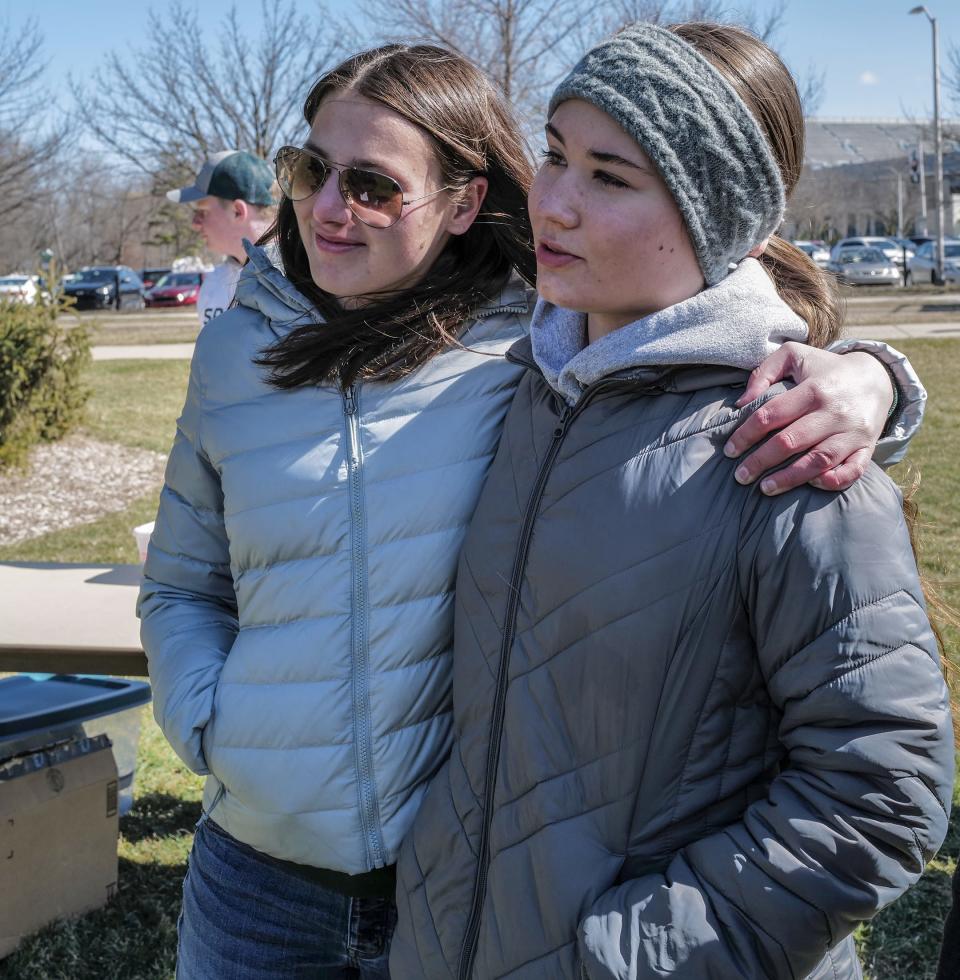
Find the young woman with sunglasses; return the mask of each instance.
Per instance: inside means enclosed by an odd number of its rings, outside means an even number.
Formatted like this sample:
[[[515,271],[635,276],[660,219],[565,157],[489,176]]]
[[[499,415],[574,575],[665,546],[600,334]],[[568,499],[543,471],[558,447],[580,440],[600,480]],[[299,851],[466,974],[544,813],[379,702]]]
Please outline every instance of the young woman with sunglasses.
[[[733,428],[767,396],[738,409],[749,370],[788,338],[822,346],[840,330],[840,308],[831,279],[775,234],[804,159],[803,114],[796,86],[778,57],[754,35],[727,25],[630,26],[586,55],[552,96],[543,163],[529,194],[540,296],[529,333],[506,357],[524,371],[462,550],[456,588],[452,754],[425,797],[398,859],[398,923],[390,962],[393,980],[646,980],[842,980],[862,977],[850,933],[916,880],[946,835],[954,767],[949,703],[897,487],[874,465],[846,494],[828,494],[806,486],[772,497],[736,483],[723,447]]]
[[[524,199],[532,174],[510,113],[482,74],[459,57],[435,48],[391,46],[357,55],[320,80],[306,100],[307,144],[280,150],[276,167],[283,194],[275,233],[285,274],[252,247],[234,308],[207,326],[198,340],[186,401],[168,466],[139,606],[158,722],[183,761],[209,779],[184,888],[178,967],[179,978],[387,976],[386,948],[394,924],[394,861],[427,784],[449,751],[453,582],[459,550],[522,369],[501,356],[526,330],[535,267]],[[890,390],[885,372],[870,357],[824,355],[799,366],[822,379],[800,383],[744,442],[790,422],[783,445],[770,441],[744,465],[766,468],[798,451],[802,459],[780,479],[846,483],[882,427]],[[911,395],[901,401],[900,436],[917,402]]]

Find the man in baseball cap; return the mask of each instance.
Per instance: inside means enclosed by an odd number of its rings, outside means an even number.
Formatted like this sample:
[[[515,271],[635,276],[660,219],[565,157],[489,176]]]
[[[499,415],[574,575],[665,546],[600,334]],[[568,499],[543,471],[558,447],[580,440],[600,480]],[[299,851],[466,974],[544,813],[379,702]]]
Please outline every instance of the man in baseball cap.
[[[244,239],[255,241],[267,230],[275,217],[274,176],[272,169],[264,160],[244,151],[230,150],[214,154],[205,160],[192,185],[166,192],[172,202],[193,205],[192,227],[200,234],[211,251],[225,254],[227,259],[204,277],[196,307],[202,325],[225,310],[232,300],[245,256],[242,243]]]

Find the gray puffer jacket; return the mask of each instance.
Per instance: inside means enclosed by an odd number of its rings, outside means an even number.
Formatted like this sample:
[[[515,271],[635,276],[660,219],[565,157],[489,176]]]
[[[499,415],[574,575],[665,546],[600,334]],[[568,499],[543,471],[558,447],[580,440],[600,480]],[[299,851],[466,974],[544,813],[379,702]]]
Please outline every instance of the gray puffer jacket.
[[[830,495],[807,486],[772,498],[736,483],[722,446],[747,411],[733,408],[747,374],[729,367],[643,367],[597,379],[570,406],[548,385],[523,339],[508,356],[527,366],[461,556],[456,593],[453,753],[429,790],[399,861],[399,921],[390,961],[394,980],[613,978],[852,978],[860,975],[849,934],[913,883],[945,837],[953,776],[953,751],[948,699],[896,488],[875,465],[850,491]]]

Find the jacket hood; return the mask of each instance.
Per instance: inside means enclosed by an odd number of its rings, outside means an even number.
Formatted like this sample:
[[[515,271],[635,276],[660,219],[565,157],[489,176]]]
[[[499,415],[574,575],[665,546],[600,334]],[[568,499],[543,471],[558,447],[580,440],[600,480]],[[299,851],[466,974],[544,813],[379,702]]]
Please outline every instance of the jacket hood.
[[[607,376],[644,369],[682,365],[714,365],[750,371],[787,340],[805,341],[808,334],[807,324],[778,296],[775,286],[758,261],[748,257],[727,278],[687,300],[626,325],[591,344],[586,344],[587,315],[557,307],[541,298],[536,305],[531,326],[532,355],[548,384],[573,405],[585,388]]]
[[[235,294],[236,305],[254,310],[262,314],[275,334],[280,338],[297,327],[313,322],[320,323],[322,319],[309,300],[291,284],[279,267],[279,256],[275,249],[268,250],[244,240],[243,244],[249,259],[241,271]]]
[[[274,333],[281,337],[298,327],[310,323],[323,323],[323,318],[310,301],[292,284],[279,267],[279,258],[275,251],[254,245],[245,240],[244,245],[248,258],[239,279],[235,296],[235,304],[257,311],[265,317]],[[530,304],[529,290],[521,279],[515,275],[510,277],[498,292],[476,308],[473,316],[479,320],[501,313],[526,313]]]

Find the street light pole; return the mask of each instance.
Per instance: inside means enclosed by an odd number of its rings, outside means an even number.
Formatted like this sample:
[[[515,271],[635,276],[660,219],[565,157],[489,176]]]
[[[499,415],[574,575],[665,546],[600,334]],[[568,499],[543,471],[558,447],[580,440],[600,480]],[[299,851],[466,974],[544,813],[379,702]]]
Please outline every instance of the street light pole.
[[[887,167],[888,171],[896,176],[897,182],[897,226],[896,235],[899,239],[903,237],[903,200],[903,177],[902,173],[899,169],[892,167]]]
[[[937,282],[942,285],[945,257],[943,195],[942,137],[940,115],[939,37],[937,19],[933,17],[925,6],[918,6],[910,9],[909,14],[925,14],[931,24],[932,30],[933,60],[935,161],[935,203],[937,218],[937,241],[935,253],[935,263]]]
[[[925,165],[924,154],[924,145],[921,140],[918,144],[918,158],[919,162],[918,169],[920,196],[921,220],[921,227],[919,233],[922,236],[928,236],[928,219]]]
[[[897,238],[903,238],[903,184],[902,175],[898,170],[897,175]]]
[[[908,270],[907,259],[907,249],[903,239],[903,174],[899,169],[891,167],[886,168],[897,177],[897,225],[896,236],[901,249],[902,266],[901,271],[901,276],[905,286],[907,283]]]

